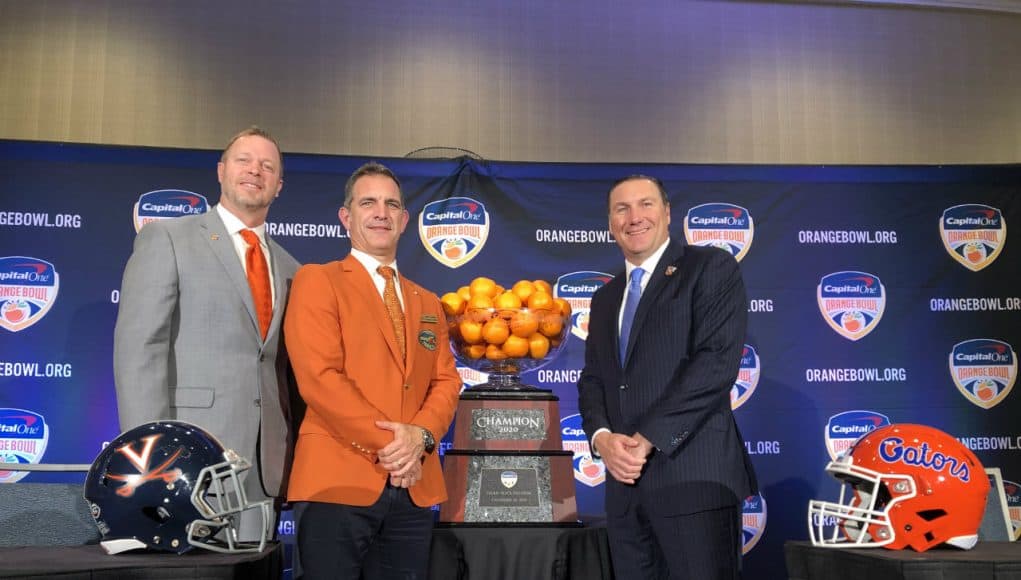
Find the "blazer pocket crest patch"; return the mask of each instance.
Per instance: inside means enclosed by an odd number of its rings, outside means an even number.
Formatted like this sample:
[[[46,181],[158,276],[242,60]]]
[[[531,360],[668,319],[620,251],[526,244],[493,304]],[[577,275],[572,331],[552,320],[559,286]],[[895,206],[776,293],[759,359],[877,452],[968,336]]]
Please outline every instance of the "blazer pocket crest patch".
[[[418,337],[418,341],[422,346],[431,351],[435,351],[437,347],[437,338],[435,333],[430,330],[420,330]]]

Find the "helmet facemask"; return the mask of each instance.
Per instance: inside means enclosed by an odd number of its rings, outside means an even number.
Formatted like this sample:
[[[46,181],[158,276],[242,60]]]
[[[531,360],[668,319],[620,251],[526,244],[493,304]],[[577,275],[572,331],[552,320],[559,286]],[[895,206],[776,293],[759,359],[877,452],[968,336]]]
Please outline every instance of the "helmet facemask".
[[[201,516],[188,526],[188,543],[194,546],[222,553],[258,552],[263,550],[271,535],[272,512],[271,499],[249,503],[239,474],[251,468],[251,463],[230,449],[224,451],[224,462],[202,468],[192,491],[191,500]],[[257,542],[241,542],[238,538],[237,518],[244,512],[253,512],[252,517],[261,517],[260,529],[264,532]]]
[[[838,503],[815,500],[811,501],[809,507],[809,530],[813,545],[823,547],[875,547],[889,545],[895,538],[890,512],[897,504],[913,497],[918,493],[911,477],[885,475],[866,468],[854,466],[850,456],[845,456],[827,465],[826,471],[842,483]]]

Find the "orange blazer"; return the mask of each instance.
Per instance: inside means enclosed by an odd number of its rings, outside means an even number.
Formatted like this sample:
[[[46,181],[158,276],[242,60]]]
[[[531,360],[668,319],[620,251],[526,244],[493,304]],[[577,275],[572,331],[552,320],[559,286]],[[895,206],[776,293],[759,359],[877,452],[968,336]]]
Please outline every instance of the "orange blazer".
[[[307,265],[300,268],[293,279],[284,328],[285,342],[301,395],[308,407],[299,431],[288,489],[288,501],[311,501],[362,506],[372,505],[380,496],[389,474],[377,463],[376,453],[393,440],[393,433],[375,426],[377,420],[409,423],[428,428],[439,441],[451,424],[462,383],[453,361],[444,314],[437,296],[401,275],[400,283],[405,313],[408,360],[402,360],[384,303],[365,268],[351,255],[343,260],[321,265]],[[409,489],[412,500],[423,508],[447,499],[437,451],[425,456],[422,479]]]

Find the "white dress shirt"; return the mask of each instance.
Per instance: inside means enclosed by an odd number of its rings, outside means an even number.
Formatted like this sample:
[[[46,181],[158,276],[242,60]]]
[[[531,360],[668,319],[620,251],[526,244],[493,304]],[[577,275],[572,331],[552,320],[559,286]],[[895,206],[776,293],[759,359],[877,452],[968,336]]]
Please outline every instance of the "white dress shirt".
[[[365,268],[368,272],[381,298],[383,297],[386,280],[376,269],[380,266],[389,266],[395,271],[394,280],[397,295],[403,311],[404,304],[397,265],[395,261],[389,264],[383,264],[372,256],[362,251],[352,248],[351,255],[357,259]]]

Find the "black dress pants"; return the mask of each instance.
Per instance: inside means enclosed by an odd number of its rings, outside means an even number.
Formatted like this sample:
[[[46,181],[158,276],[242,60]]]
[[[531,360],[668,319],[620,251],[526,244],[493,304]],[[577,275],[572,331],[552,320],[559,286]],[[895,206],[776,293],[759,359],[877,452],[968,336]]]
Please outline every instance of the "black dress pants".
[[[378,501],[367,507],[315,502],[295,502],[295,513],[297,524],[297,560],[296,573],[306,580],[344,579],[399,580],[423,580],[427,578],[433,523],[432,509],[415,506],[406,489],[393,487],[388,483]]]

